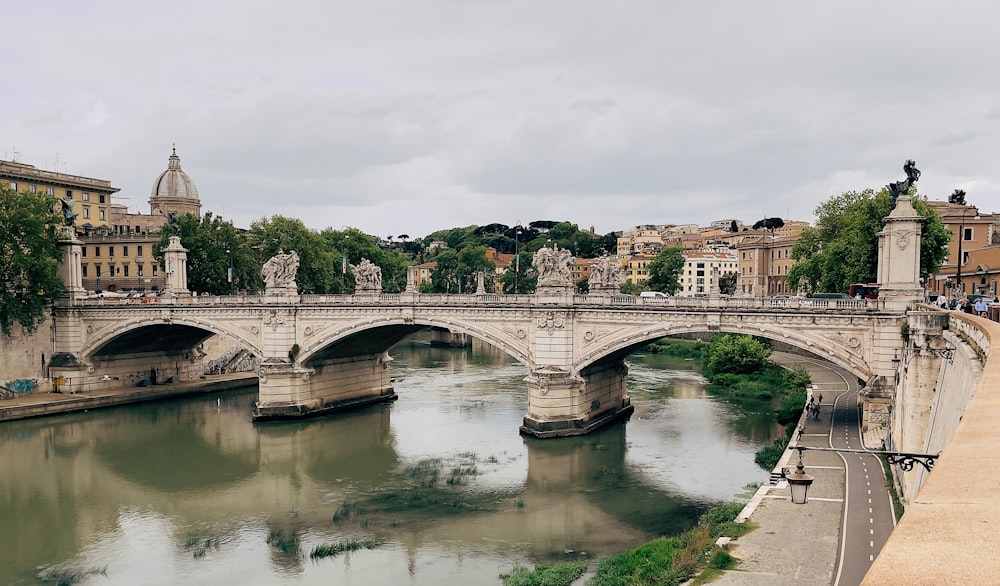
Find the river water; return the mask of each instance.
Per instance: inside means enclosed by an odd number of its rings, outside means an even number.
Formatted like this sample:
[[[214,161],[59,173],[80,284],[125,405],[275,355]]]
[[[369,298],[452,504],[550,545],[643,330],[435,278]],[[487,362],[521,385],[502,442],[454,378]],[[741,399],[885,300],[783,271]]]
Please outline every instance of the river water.
[[[253,424],[249,417],[255,389],[3,424],[0,433],[0,585],[55,583],[60,579],[100,585],[217,584],[315,584],[378,585],[499,584],[498,574],[519,565],[597,557],[631,548],[660,535],[684,531],[709,505],[746,498],[746,484],[767,480],[752,458],[776,429],[766,410],[727,403],[708,394],[694,362],[641,352],[630,356],[629,392],[636,410],[631,420],[583,437],[542,440],[520,437],[517,429],[526,410],[525,368],[487,345],[463,349],[432,348],[418,339],[405,341],[391,350],[398,402],[308,421]],[[321,560],[308,555],[319,544],[353,542],[372,546]]]

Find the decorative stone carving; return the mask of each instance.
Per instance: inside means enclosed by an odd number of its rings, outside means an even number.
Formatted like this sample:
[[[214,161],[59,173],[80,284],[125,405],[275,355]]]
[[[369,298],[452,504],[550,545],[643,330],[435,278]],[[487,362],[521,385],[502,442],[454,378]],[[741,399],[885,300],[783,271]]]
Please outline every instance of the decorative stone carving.
[[[358,265],[349,264],[355,279],[355,293],[377,294],[381,294],[382,290],[382,277],[381,268],[364,257]]]
[[[565,327],[565,319],[561,316],[556,316],[552,311],[546,312],[546,316],[537,320],[537,324],[540,329],[547,331],[550,336],[553,334],[555,329],[561,329]]]
[[[265,295],[279,294],[289,294],[293,295],[297,293],[297,285],[295,281],[299,264],[299,257],[294,250],[287,254],[279,249],[279,253],[269,259],[262,267],[261,275],[265,282]]]
[[[539,249],[533,257],[532,265],[538,276],[536,292],[541,294],[571,291],[574,286],[571,269],[573,258],[569,250],[565,249],[560,250],[556,244],[551,249],[546,247]]]
[[[264,318],[263,323],[266,326],[271,326],[272,331],[276,331],[279,327],[285,323],[284,316],[278,315],[277,310],[271,308],[268,315]]]
[[[617,257],[603,256],[592,266],[588,281],[590,294],[618,294],[621,290],[621,286],[626,280],[626,275]]]

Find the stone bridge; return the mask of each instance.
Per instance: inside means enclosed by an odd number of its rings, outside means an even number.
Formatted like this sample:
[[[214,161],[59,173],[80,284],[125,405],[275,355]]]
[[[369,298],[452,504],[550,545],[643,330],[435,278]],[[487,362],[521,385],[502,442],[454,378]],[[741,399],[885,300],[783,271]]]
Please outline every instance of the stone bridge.
[[[204,359],[198,344],[218,333],[260,357],[260,398],[255,415],[259,419],[302,416],[394,398],[388,350],[406,335],[430,326],[467,334],[501,349],[527,367],[528,410],[523,430],[539,436],[581,434],[632,412],[626,390],[626,356],[641,346],[666,336],[726,332],[756,335],[783,342],[821,356],[854,372],[859,378],[892,377],[893,357],[900,345],[906,312],[886,309],[884,301],[777,298],[642,298],[620,295],[438,295],[407,293],[390,295],[173,297],[145,301],[124,299],[81,300],[55,309],[55,354],[52,362],[53,376],[62,377],[67,391],[141,380],[189,379],[199,376]]]
[[[424,327],[436,327],[476,337],[508,353],[527,367],[528,410],[521,431],[540,437],[583,434],[633,412],[626,390],[626,355],[649,342],[676,334],[728,332],[765,336],[822,356],[880,387],[896,374],[898,351],[908,330],[907,310],[923,297],[918,277],[921,218],[905,196],[900,198],[879,236],[879,301],[782,298],[729,298],[714,292],[706,298],[638,298],[620,294],[612,276],[619,263],[603,258],[601,274],[590,295],[573,295],[569,251],[544,248],[536,253],[540,273],[535,295],[487,295],[481,282],[476,295],[426,295],[418,293],[411,274],[405,294],[381,294],[381,270],[366,261],[354,268],[360,294],[347,296],[299,295],[294,280],[299,260],[295,252],[280,253],[264,264],[265,295],[250,297],[194,297],[187,289],[187,252],[175,235],[163,252],[168,271],[166,296],[153,299],[82,299],[80,244],[69,230],[62,244],[65,260],[61,266],[70,296],[54,309],[54,339],[50,373],[70,393],[84,387],[195,378],[205,370],[201,342],[219,333],[260,358],[259,395],[254,414],[256,420],[309,416],[394,398],[388,350],[405,336]],[[928,341],[941,331],[933,323],[925,328]]]

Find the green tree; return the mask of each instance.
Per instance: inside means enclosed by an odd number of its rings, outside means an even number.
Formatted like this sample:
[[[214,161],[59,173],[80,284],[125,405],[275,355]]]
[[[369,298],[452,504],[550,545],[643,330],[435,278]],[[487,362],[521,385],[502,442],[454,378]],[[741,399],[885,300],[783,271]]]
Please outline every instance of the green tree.
[[[63,256],[57,246],[63,221],[61,215],[54,211],[55,199],[40,193],[17,193],[0,184],[0,331],[9,336],[15,321],[27,332],[34,332],[47,316],[47,309],[55,300],[65,295],[67,289],[59,274],[59,264]]]
[[[306,227],[301,220],[276,215],[269,218],[263,218],[252,223],[248,237],[251,245],[258,255],[258,271],[265,261],[281,251],[288,252],[295,251],[299,257],[300,263],[296,278],[296,283],[300,292],[306,294],[314,293],[318,294],[333,293],[339,290],[337,286],[341,278],[340,272],[339,255],[329,248],[328,244],[320,234]]]
[[[738,273],[734,271],[729,271],[720,275],[719,280],[719,285],[720,293],[726,295],[733,295],[736,289],[738,280]]]
[[[762,369],[768,362],[771,350],[768,345],[751,336],[742,334],[716,334],[711,340],[704,354],[705,367],[713,373],[749,374]]]
[[[483,270],[486,274],[486,284],[487,290],[491,290],[495,271],[495,264],[487,258],[485,246],[470,246],[458,251],[449,249],[440,252],[436,257],[437,266],[431,272],[432,292],[443,293],[473,293],[476,289],[476,273]]]
[[[648,265],[650,277],[646,284],[647,289],[669,293],[673,295],[681,288],[679,277],[684,266],[683,248],[674,246],[668,246],[662,248],[655,258]]]
[[[384,245],[376,238],[366,234],[355,228],[347,228],[341,231],[327,228],[320,232],[320,236],[333,261],[334,279],[331,290],[340,293],[351,293],[354,289],[354,278],[349,266],[345,267],[344,260],[345,256],[347,265],[358,265],[364,258],[379,266],[382,272],[382,286],[384,292],[397,293],[406,288],[406,268],[413,263],[411,257],[405,253],[405,243],[389,243]],[[403,235],[398,238],[405,240],[409,236]]]
[[[190,290],[208,294],[221,295],[244,291],[257,292],[262,288],[259,273],[261,266],[249,244],[246,232],[207,211],[202,218],[187,213],[178,219],[182,247],[187,248],[188,286]],[[162,250],[167,247],[171,231],[164,229],[162,233],[160,242],[154,245],[154,255],[162,265],[163,261]],[[228,280],[230,267],[233,273],[232,281]]]
[[[519,253],[520,257],[519,262],[516,258],[501,278],[502,287],[505,294],[526,294],[535,290],[537,283],[537,275],[532,268],[533,253],[522,249]]]
[[[860,192],[849,192],[830,198],[816,209],[817,221],[816,230],[805,230],[791,252],[796,262],[789,271],[788,280],[790,288],[808,293],[819,291],[846,292],[851,284],[875,282],[877,275],[878,251],[878,233],[883,229],[885,217],[889,214],[890,197],[887,188],[876,192],[870,189]],[[936,212],[927,206],[926,198],[915,196],[912,200],[913,207],[923,218],[920,255],[920,277],[924,278],[939,269],[948,253],[945,246],[951,238]]]

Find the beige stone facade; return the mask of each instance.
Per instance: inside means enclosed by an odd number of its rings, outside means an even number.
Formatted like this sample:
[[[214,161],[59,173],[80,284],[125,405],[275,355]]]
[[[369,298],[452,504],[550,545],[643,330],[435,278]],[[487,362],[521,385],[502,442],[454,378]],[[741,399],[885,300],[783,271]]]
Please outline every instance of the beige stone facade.
[[[791,251],[798,237],[780,237],[769,233],[763,234],[759,233],[754,236],[747,236],[735,247],[738,260],[738,280],[736,294],[741,296],[764,297],[779,295],[794,295],[787,283],[787,275],[794,262],[791,257]]]
[[[107,227],[111,225],[112,196],[120,190],[112,186],[110,181],[38,169],[34,166],[15,161],[0,161],[0,184],[6,184],[12,191],[19,192],[43,193],[61,199],[73,201],[73,211],[78,214],[76,221],[76,229],[81,234],[87,227],[94,228]]]

